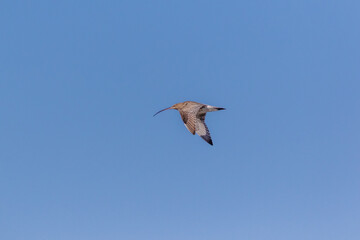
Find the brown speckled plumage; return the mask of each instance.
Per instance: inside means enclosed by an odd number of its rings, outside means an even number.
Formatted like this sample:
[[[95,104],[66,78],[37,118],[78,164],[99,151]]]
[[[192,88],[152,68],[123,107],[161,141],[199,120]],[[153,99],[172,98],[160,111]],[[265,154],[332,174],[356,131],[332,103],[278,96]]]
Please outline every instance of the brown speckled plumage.
[[[154,116],[159,113],[166,110],[171,109],[175,109],[179,111],[182,119],[186,127],[193,135],[196,133],[212,146],[213,144],[210,133],[205,123],[205,116],[207,112],[209,112],[221,110],[225,110],[225,108],[221,108],[212,106],[191,101],[186,101],[184,102],[175,104],[170,107],[157,112]]]

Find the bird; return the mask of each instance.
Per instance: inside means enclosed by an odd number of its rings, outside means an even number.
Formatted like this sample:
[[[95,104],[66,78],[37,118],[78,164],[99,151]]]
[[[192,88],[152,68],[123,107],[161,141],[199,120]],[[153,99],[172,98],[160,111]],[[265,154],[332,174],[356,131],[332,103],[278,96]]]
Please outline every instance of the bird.
[[[194,135],[196,133],[208,143],[213,146],[213,142],[209,132],[208,128],[205,123],[205,117],[207,112],[211,112],[221,110],[225,110],[225,108],[217,107],[196,102],[192,101],[186,101],[179,103],[175,104],[172,106],[159,111],[152,116],[154,116],[161,112],[166,111],[164,110],[174,109],[179,111],[186,128]]]

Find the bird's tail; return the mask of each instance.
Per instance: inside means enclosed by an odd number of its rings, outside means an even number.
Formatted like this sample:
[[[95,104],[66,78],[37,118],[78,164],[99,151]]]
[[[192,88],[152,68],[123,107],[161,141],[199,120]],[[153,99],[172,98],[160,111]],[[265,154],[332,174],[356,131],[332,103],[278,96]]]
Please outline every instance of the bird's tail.
[[[217,107],[209,105],[207,105],[207,112],[219,111],[220,110],[225,110],[225,108]]]

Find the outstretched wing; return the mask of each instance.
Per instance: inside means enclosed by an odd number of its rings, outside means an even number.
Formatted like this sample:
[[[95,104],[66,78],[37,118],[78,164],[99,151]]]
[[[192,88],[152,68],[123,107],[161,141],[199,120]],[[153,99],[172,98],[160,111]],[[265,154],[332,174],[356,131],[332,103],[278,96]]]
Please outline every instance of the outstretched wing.
[[[195,134],[195,130],[196,116],[194,113],[182,111],[181,110],[179,111],[183,121],[186,127],[193,135]]]
[[[212,139],[211,138],[210,133],[205,123],[205,117],[206,113],[202,113],[204,114],[199,114],[197,120],[196,118],[195,127],[195,132],[202,138],[211,145],[213,145]]]

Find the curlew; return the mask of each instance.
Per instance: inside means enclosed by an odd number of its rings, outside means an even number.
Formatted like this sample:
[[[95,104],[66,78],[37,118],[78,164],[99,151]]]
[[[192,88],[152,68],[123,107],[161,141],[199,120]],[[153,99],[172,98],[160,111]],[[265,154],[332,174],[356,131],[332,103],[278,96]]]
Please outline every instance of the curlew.
[[[179,111],[182,119],[186,127],[193,135],[196,133],[208,143],[213,146],[213,143],[211,138],[210,133],[205,123],[205,116],[207,112],[211,112],[221,110],[225,110],[225,108],[216,107],[212,106],[191,101],[186,101],[184,102],[175,104],[172,106],[159,111],[152,116],[154,116],[163,111],[171,109],[175,109]]]

